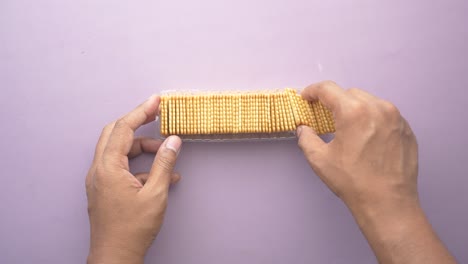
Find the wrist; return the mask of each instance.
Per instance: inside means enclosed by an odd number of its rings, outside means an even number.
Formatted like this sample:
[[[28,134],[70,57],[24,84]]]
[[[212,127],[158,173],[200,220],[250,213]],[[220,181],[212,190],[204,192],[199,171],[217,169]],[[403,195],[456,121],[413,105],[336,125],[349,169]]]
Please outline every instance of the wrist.
[[[378,231],[382,227],[383,229],[390,230],[392,226],[396,227],[408,224],[425,218],[424,213],[418,201],[402,201],[398,202],[392,201],[383,201],[371,206],[356,206],[352,207],[351,211],[357,222],[360,227],[369,226]]]
[[[398,247],[406,244],[404,241],[410,241],[411,237],[427,231],[428,223],[425,215],[419,203],[417,197],[401,197],[397,196],[393,197],[381,198],[371,202],[365,203],[348,205],[349,208],[362,232],[368,241],[373,241],[371,244],[375,252],[375,247],[381,247],[385,248]]]
[[[366,200],[350,202],[346,204],[350,210],[359,226],[369,225],[377,227],[382,226],[388,226],[394,224],[402,223],[412,221],[417,219],[426,218],[420,204],[417,195],[409,195],[389,194],[387,195],[381,195],[366,199]]]
[[[144,256],[132,251],[119,248],[111,247],[92,247],[89,252],[87,260],[87,264],[129,264],[127,263],[136,264],[144,264]]]
[[[439,263],[456,263],[454,259],[443,245],[433,230],[419,203],[416,195],[405,196],[393,195],[394,196],[381,197],[371,202],[347,204],[353,215],[361,231],[368,241],[376,256],[380,263],[426,263],[430,262]]]
[[[348,193],[342,197],[342,199],[349,209],[359,224],[362,222],[371,223],[377,221],[383,221],[387,219],[398,219],[412,217],[424,214],[420,206],[418,195],[416,189],[409,186],[382,186],[374,185],[374,186]]]

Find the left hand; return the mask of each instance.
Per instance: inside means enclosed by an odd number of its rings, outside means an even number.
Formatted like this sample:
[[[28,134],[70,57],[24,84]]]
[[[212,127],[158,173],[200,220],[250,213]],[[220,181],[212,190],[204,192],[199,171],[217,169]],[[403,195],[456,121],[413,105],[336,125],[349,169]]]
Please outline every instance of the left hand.
[[[159,232],[162,224],[167,203],[169,185],[178,181],[181,177],[173,171],[182,142],[178,136],[170,136],[164,142],[150,138],[134,138],[134,131],[142,125],[154,121],[159,107],[160,97],[152,96],[145,102],[123,117],[105,127],[97,143],[94,160],[86,178],[86,188],[88,200],[88,211],[91,229],[90,250],[87,263],[143,263],[146,252]],[[139,155],[144,152],[157,153],[150,172],[136,175],[130,173],[128,160]]]

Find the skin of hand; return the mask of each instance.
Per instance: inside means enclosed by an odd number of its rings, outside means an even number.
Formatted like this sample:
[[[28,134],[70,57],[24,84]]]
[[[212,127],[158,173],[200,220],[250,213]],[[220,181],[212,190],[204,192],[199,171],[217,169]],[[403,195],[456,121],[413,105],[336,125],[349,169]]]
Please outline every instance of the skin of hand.
[[[88,263],[143,263],[145,254],[161,228],[167,203],[169,185],[178,181],[181,177],[173,171],[182,142],[177,136],[170,136],[164,142],[149,138],[134,138],[134,133],[137,128],[154,120],[156,116],[160,100],[159,96],[153,96],[131,112],[118,120],[106,126],[103,130],[96,147],[94,159],[86,178],[86,187],[88,202],[88,211],[91,231],[90,250],[88,257]],[[129,160],[144,152],[156,154],[153,164],[149,172],[135,175],[129,172]]]
[[[409,125],[394,105],[387,101],[378,98],[362,90],[356,88],[345,90],[333,82],[327,81],[309,86],[302,91],[302,97],[308,101],[319,100],[332,111],[335,119],[336,133],[331,142],[325,143],[310,127],[302,126],[297,128],[298,143],[311,167],[325,184],[347,205],[364,235],[368,241],[380,263],[457,263],[438,238],[426,218],[419,202],[417,188],[418,164],[418,147],[416,139]]]

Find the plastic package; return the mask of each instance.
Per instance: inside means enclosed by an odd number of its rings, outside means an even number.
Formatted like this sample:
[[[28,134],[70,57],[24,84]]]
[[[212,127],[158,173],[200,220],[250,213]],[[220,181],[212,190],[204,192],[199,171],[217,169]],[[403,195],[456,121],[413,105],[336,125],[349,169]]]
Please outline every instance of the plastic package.
[[[332,113],[319,102],[309,102],[303,99],[294,89],[287,88],[283,90],[278,90],[247,92],[183,92],[179,91],[169,92],[164,92],[161,97],[160,110],[160,136],[179,135],[183,140],[208,141],[224,141],[278,139],[296,138],[295,133],[297,126],[304,125],[311,126],[320,134],[331,133],[335,131]]]

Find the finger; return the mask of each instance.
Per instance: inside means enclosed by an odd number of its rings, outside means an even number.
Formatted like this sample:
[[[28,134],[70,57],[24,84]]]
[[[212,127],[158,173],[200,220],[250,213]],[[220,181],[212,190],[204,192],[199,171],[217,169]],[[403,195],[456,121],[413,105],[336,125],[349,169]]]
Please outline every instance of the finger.
[[[313,84],[305,88],[301,93],[303,98],[309,101],[319,100],[328,108],[334,113],[339,107],[342,101],[348,97],[344,90],[335,83],[331,81],[325,81],[315,84]]]
[[[171,179],[171,184],[175,184],[179,182],[181,179],[181,175],[179,173],[175,172],[173,174],[172,172]]]
[[[112,122],[104,127],[100,136],[97,143],[95,151],[95,158],[100,158],[102,155],[106,146],[111,133],[115,125],[115,122]]]
[[[319,178],[335,193],[337,192],[333,186],[332,182],[329,178],[329,175],[325,175],[321,173],[321,169],[323,162],[324,152],[328,146],[316,133],[312,128],[305,126],[299,126],[298,129],[298,133],[299,139],[298,144],[305,156],[311,167]]]
[[[133,139],[135,130],[142,125],[150,122],[154,120],[156,115],[156,111],[159,105],[160,100],[159,96],[151,96],[148,100],[126,115],[118,120],[117,120],[111,133],[103,155],[112,159],[118,160],[122,158],[122,156],[127,156],[129,153],[133,144]]]
[[[141,154],[144,153],[156,153],[163,141],[155,139],[146,137],[140,137],[134,139],[130,150],[128,154],[129,159],[136,157]]]
[[[322,151],[326,145],[326,144],[316,133],[311,127],[305,126],[299,126],[297,130],[298,140],[298,144],[308,161],[312,164],[315,160],[316,154]]]
[[[158,193],[162,191],[166,191],[171,181],[171,177],[176,162],[177,156],[180,150],[182,142],[178,136],[169,136],[162,144],[157,153],[151,169],[147,183],[144,188],[147,192]]]
[[[156,95],[153,95],[144,102],[132,111],[122,117],[121,120],[125,121],[129,128],[134,131],[142,125],[150,122],[155,120],[157,113],[158,108],[159,110],[160,97]],[[113,133],[114,132],[119,132],[114,129]]]
[[[137,173],[139,174],[135,174],[135,178],[143,185],[146,183],[149,177],[149,173]],[[180,181],[181,177],[179,173],[175,172],[171,174],[170,184],[174,184]]]
[[[90,179],[94,173],[96,166],[101,158],[106,145],[109,137],[116,122],[112,122],[104,127],[99,138],[95,149],[94,158],[91,166],[86,177],[86,184],[89,185],[91,179]]]

